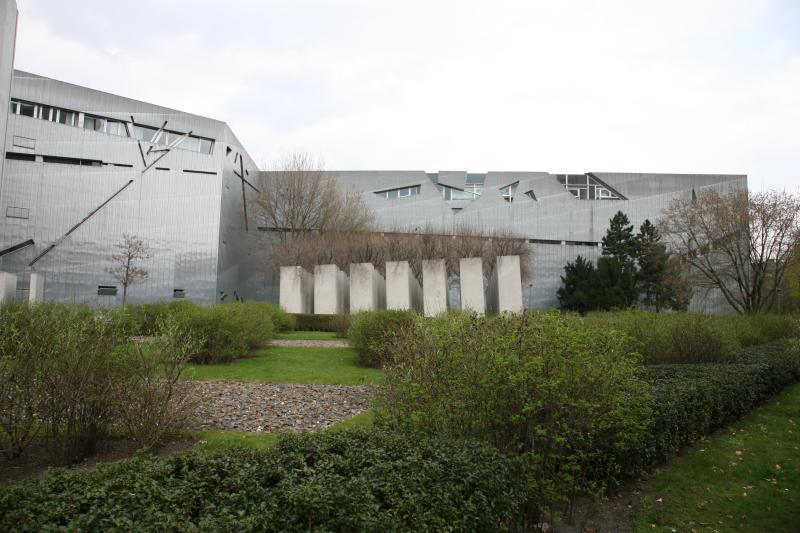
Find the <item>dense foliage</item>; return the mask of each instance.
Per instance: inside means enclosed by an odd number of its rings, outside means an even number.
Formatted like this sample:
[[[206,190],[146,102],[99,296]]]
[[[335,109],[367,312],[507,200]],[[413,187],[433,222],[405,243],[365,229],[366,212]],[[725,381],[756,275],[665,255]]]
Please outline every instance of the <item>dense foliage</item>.
[[[38,481],[20,483],[0,489],[0,530],[39,531],[45,529],[162,531],[166,530],[247,531],[500,531],[512,528],[517,522],[525,497],[524,478],[516,474],[516,463],[485,444],[369,431],[338,431],[309,436],[302,435],[283,438],[272,450],[266,452],[230,450],[217,454],[190,453],[173,456],[165,460],[135,459],[100,466],[88,471],[53,471]]]
[[[404,330],[412,325],[418,315],[414,311],[400,310],[380,310],[376,311],[364,311],[353,315],[347,336],[351,347],[357,351],[359,366],[379,368],[390,359],[396,348],[396,339],[402,335]]]
[[[562,277],[562,286],[557,292],[561,309],[585,313],[591,310],[603,310],[624,309],[634,306],[640,301],[646,307],[659,311],[664,309],[685,310],[688,304],[690,293],[674,257],[669,254],[655,226],[648,219],[641,225],[639,233],[635,234],[627,216],[620,211],[611,220],[606,234],[602,240],[602,254],[596,265],[580,255],[574,262],[568,262]]]
[[[108,436],[114,427],[129,427],[131,436],[150,446],[178,427],[188,418],[191,405],[177,381],[193,342],[191,334],[185,331],[171,331],[179,341],[160,341],[151,349],[143,352],[140,345],[127,343],[125,319],[119,313],[95,312],[87,308],[53,304],[25,305],[13,304],[0,307],[0,451],[6,458],[18,456],[33,439],[44,438],[54,462],[70,462],[92,453],[100,441]]]
[[[567,501],[577,493],[595,493],[624,476],[628,456],[639,445],[648,416],[648,386],[637,376],[638,360],[623,333],[576,328],[574,319],[555,313],[485,317],[454,313],[431,319],[420,319],[396,344],[396,355],[386,367],[386,391],[382,402],[390,424],[417,426],[425,430],[490,442],[503,452],[525,457],[535,506]]]

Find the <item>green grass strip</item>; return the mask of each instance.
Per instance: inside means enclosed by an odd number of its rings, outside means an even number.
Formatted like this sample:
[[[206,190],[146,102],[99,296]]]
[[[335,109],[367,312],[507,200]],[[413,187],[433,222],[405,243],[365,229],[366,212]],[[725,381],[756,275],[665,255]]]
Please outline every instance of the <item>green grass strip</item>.
[[[635,532],[667,531],[731,531],[800,532],[800,383],[788,389],[769,403],[755,410],[740,421],[695,445],[687,455],[657,475],[653,482],[653,488],[643,500],[643,507],[637,517]]]

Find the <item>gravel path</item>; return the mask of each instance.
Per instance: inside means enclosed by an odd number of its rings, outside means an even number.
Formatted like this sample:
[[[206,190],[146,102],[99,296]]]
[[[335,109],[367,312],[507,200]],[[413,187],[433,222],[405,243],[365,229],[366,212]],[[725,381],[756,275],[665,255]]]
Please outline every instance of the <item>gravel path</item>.
[[[295,340],[277,339],[272,341],[272,345],[281,346],[309,347],[320,348],[347,348],[349,346],[346,340]]]
[[[366,386],[323,385],[313,384],[278,384],[224,381],[196,381],[196,385],[209,400],[201,409],[199,428],[230,429],[253,432],[294,431],[319,431],[371,408],[373,388]]]

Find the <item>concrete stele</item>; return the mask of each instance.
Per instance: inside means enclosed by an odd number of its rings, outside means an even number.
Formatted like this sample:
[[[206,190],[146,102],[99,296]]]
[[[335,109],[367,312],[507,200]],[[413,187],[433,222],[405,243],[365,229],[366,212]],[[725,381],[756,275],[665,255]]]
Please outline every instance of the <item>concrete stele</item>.
[[[347,275],[342,272],[336,265],[316,265],[314,268],[314,314],[338,314],[346,311],[346,305],[345,292],[347,292]]]
[[[523,313],[522,288],[520,261],[520,256],[501,256],[497,257],[496,272],[497,293],[498,305],[498,312]]]
[[[0,305],[13,302],[16,300],[16,293],[17,277],[15,274],[7,272],[0,272]]]
[[[425,316],[435,316],[444,312],[447,310],[447,276],[444,258],[435,260],[423,260],[422,265],[423,287],[423,307]]]
[[[361,311],[367,311],[380,309],[382,299],[380,294],[383,289],[383,278],[372,263],[358,263],[350,265],[350,288],[349,292],[350,296],[350,312],[355,313]]]
[[[482,258],[462,258],[459,263],[460,275],[461,305],[463,310],[467,310],[475,312],[479,314],[484,314],[486,309],[486,302],[484,286]]]
[[[44,274],[34,272],[30,274],[30,280],[28,298],[30,304],[44,301],[44,280],[45,282]]]
[[[311,313],[313,310],[313,302],[314,286],[312,275],[300,266],[286,266],[280,268],[279,297],[280,306],[286,311],[290,313]]]
[[[386,262],[386,306],[389,309],[408,310],[421,310],[422,298],[421,289],[407,261]]]

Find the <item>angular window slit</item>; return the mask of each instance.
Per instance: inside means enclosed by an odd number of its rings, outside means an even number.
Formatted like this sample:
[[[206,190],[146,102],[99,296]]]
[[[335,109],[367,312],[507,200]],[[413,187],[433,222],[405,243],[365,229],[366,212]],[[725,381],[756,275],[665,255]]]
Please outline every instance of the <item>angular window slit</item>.
[[[10,152],[6,152],[6,159],[13,160],[26,161],[35,162],[35,155],[33,154],[24,153]]]
[[[186,173],[191,173],[209,175],[215,175],[218,173],[214,171],[193,170],[188,169],[184,169],[183,172]]]

